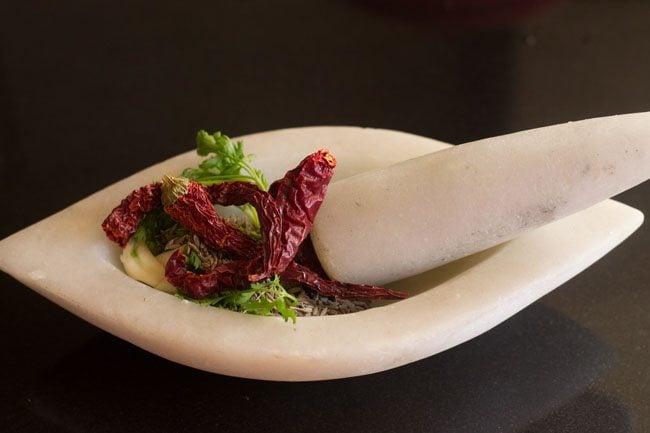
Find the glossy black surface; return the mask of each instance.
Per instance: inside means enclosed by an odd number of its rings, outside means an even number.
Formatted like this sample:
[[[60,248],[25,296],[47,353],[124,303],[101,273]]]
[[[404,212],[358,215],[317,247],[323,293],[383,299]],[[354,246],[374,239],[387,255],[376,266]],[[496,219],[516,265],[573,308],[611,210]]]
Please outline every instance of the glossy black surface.
[[[220,129],[232,135],[302,125],[343,124],[399,129],[455,143],[544,125],[609,114],[650,110],[650,5],[644,2],[520,1],[312,1],[230,1],[159,4],[155,2],[49,2],[32,0],[1,5],[0,98],[0,169],[2,197],[0,237],[4,237],[148,165],[191,148],[196,129]],[[173,364],[98,330],[1,273],[0,432],[154,432],[257,431],[314,432],[650,432],[650,232],[645,226],[594,266],[490,332],[442,354],[394,370],[359,378],[311,383],[277,383],[222,377]],[[650,212],[650,183],[621,194],[620,201]]]

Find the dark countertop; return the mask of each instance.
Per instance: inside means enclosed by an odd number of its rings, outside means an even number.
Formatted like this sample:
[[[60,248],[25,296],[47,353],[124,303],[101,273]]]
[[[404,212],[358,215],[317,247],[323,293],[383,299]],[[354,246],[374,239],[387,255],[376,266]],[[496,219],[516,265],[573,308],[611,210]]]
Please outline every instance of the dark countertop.
[[[604,115],[650,110],[650,5],[644,2],[520,1],[351,0],[266,2],[258,0],[159,4],[155,2],[50,2],[31,0],[1,6],[0,97],[0,171],[3,199],[0,239],[148,165],[191,148],[196,129],[219,129],[231,135],[302,125],[361,125],[402,130],[454,143],[550,124]],[[391,371],[350,379],[309,383],[278,383],[239,379],[205,373],[166,361],[101,331],[46,300],[8,276],[1,273],[0,431],[15,432],[192,432],[196,431],[373,432],[650,432],[650,232],[645,225],[598,263],[488,333],[439,355]],[[619,200],[650,213],[650,182],[619,195]]]

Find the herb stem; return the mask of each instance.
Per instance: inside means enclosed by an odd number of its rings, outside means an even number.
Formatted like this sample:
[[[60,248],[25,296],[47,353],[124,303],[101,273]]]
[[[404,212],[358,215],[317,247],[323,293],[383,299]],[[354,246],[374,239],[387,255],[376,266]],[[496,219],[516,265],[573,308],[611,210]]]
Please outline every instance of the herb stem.
[[[268,189],[268,183],[261,171],[254,168],[246,161],[242,159],[241,165],[244,169],[250,176],[250,177],[259,188],[265,191],[269,190]]]

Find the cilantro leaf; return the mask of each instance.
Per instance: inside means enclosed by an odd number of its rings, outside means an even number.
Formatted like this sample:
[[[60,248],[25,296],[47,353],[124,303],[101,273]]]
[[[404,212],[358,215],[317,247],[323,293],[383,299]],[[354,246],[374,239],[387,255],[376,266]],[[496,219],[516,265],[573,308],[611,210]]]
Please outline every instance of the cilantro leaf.
[[[145,215],[132,237],[137,241],[144,242],[153,254],[157,255],[164,251],[164,247],[169,240],[186,234],[187,230],[177,225],[175,221],[161,208],[158,208]]]
[[[195,251],[189,250],[184,253],[185,257],[185,262],[187,269],[195,273],[200,273],[202,266],[202,262],[200,258]]]
[[[218,307],[250,314],[266,316],[280,314],[286,322],[290,319],[294,324],[296,321],[296,311],[291,308],[296,306],[298,302],[296,298],[288,292],[281,284],[277,274],[274,278],[251,284],[250,289],[235,291],[225,292],[218,295],[199,300],[187,297],[181,294],[176,294],[179,298],[193,302],[201,305]]]
[[[207,185],[230,181],[245,181],[253,183],[263,190],[268,190],[268,183],[262,171],[253,167],[250,163],[253,155],[245,155],[242,141],[233,142],[229,137],[218,132],[210,134],[201,129],[197,134],[196,138],[197,154],[210,157],[200,163],[198,168],[188,168],[183,171],[183,176],[200,183]]]

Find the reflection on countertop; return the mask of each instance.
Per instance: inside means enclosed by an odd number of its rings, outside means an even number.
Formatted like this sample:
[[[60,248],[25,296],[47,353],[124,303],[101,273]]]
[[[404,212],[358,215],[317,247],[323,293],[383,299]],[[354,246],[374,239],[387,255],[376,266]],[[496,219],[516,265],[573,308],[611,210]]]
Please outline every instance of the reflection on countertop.
[[[631,431],[628,416],[622,404],[590,388],[616,363],[616,357],[608,346],[585,329],[546,306],[536,303],[482,336],[441,354],[392,371],[357,378],[309,383],[286,383],[249,380],[210,374],[173,364],[108,335],[102,335],[35,377],[29,392],[28,409],[41,418],[75,432],[128,431],[198,431],[211,425],[229,432],[260,430],[271,424],[286,432],[310,431],[309,425],[318,424],[319,431],[333,431],[344,425],[347,431],[364,432],[520,432],[563,431],[562,423],[571,423],[573,431],[609,431],[621,433]],[[147,425],[138,425],[138,410],[159,416],[147,416]],[[310,413],[309,419],[302,418],[301,413]],[[576,429],[575,422],[585,423]]]

